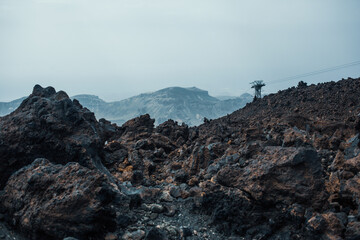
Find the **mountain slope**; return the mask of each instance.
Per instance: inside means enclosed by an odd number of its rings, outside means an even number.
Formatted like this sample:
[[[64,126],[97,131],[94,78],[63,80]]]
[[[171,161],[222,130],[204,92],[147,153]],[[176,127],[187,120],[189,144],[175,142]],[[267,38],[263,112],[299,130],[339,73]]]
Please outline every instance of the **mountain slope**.
[[[0,102],[0,116],[3,116],[8,114],[15,110],[21,103],[25,98],[26,97],[22,97],[22,98],[17,99],[10,102]]]
[[[95,112],[97,118],[105,118],[120,125],[132,118],[148,113],[156,120],[155,124],[159,124],[169,119],[172,119],[180,123],[184,122],[189,125],[200,125],[203,121],[204,117],[212,119],[228,114],[242,107],[253,99],[250,94],[245,94],[240,97],[222,101],[209,95],[207,91],[201,90],[197,88],[190,88],[170,87],[151,93],[142,94],[120,101],[106,103],[97,97],[88,95],[80,95],[72,97],[77,99],[86,107]]]
[[[276,121],[280,121],[285,124],[286,123],[297,124],[299,128],[305,129],[306,125],[311,121],[315,122],[320,125],[330,124],[336,124],[340,122],[345,123],[352,122],[355,114],[360,112],[359,105],[360,79],[354,79],[350,78],[335,82],[320,83],[315,85],[293,87],[280,91],[276,94],[270,94],[227,116],[214,120],[211,125],[225,124],[229,127],[237,127],[242,126],[258,128],[260,124],[265,127],[269,124],[273,124]],[[200,127],[207,127],[205,125]]]

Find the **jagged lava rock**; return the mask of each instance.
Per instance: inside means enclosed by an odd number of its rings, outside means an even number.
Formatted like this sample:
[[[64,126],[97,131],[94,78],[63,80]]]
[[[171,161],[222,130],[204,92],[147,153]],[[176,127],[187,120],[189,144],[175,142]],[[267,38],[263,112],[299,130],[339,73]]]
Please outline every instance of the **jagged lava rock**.
[[[119,128],[103,119],[99,124],[99,132],[105,131],[105,137],[98,133],[101,145],[93,144],[88,147],[86,140],[78,146],[86,150],[84,154],[76,149],[76,157],[68,153],[69,147],[60,153],[59,162],[76,161],[89,167],[87,163],[101,158],[121,190],[131,199],[116,208],[118,226],[115,232],[106,235],[113,238],[137,231],[144,231],[141,237],[177,239],[170,228],[181,229],[189,226],[195,233],[189,239],[357,239],[360,216],[359,198],[360,110],[360,79],[349,79],[335,82],[307,86],[303,84],[277,93],[268,95],[227,116],[207,122],[198,127],[187,127],[170,120],[154,129],[154,119],[147,114],[131,120]],[[35,147],[43,151],[39,146],[44,143],[30,141],[28,136],[24,134],[25,144],[21,143],[22,138],[16,138],[12,144],[6,146],[3,136],[0,147],[23,147],[31,158],[36,155],[30,150]],[[80,133],[86,139],[89,129],[86,124],[78,128],[70,124],[68,138],[77,137]],[[41,90],[37,97],[45,101],[51,100],[52,104],[59,100],[51,97],[54,91]],[[8,121],[14,133],[17,127],[25,128],[27,121],[14,119],[17,123]],[[154,213],[144,205],[161,204],[166,210]],[[49,139],[60,139],[58,132],[48,129]],[[18,114],[24,118],[36,107],[34,103],[21,115],[21,109]],[[12,171],[18,168],[7,163],[5,167]],[[12,185],[7,191],[16,190],[16,186]],[[40,132],[35,129],[27,134]],[[95,130],[98,125],[95,120]],[[32,202],[24,204],[31,206]]]
[[[2,189],[9,176],[15,171],[31,163],[35,158],[44,157],[55,163],[79,162],[82,165],[92,168],[103,169],[98,153],[105,141],[103,129],[97,121],[93,113],[81,106],[77,100],[71,101],[66,93],[62,91],[57,92],[51,87],[43,88],[37,84],[33,90],[32,94],[22,102],[18,109],[12,113],[4,117],[0,118],[0,189]]]
[[[180,146],[185,143],[188,139],[189,135],[189,129],[187,125],[183,123],[182,125],[178,125],[177,122],[176,122],[172,120],[168,120],[156,127],[156,132],[168,137],[174,142],[175,142]]]
[[[136,137],[139,134],[149,134],[153,132],[154,124],[155,120],[150,118],[150,114],[145,114],[130,120],[124,123],[121,128],[123,129],[123,137],[126,138]]]
[[[90,170],[76,163],[69,163],[64,166],[59,164],[57,165],[51,163],[45,159],[37,159],[31,164],[22,168],[12,175],[9,180],[0,199],[3,206],[6,210],[7,217],[10,222],[32,239],[61,239],[65,237],[70,236],[82,239],[100,239],[104,233],[115,230],[116,224],[116,218],[111,206],[116,196],[120,194],[116,189],[112,187],[106,176],[95,170]]]
[[[317,152],[313,149],[295,148],[271,147],[265,147],[263,150],[255,154],[256,158],[251,160],[249,164],[243,168],[240,166],[232,166],[226,167],[220,170],[217,175],[217,181],[221,184],[238,188],[247,193],[255,200],[264,205],[283,203],[289,204],[299,203],[320,208],[327,196],[323,194],[324,190],[324,182],[322,178],[322,169]]]

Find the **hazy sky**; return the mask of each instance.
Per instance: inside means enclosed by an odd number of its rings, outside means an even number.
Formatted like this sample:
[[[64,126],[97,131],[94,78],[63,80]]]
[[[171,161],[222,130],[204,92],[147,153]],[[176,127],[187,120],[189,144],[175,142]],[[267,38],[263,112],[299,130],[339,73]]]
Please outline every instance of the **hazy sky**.
[[[268,93],[294,85],[300,80],[312,83],[335,80],[345,77],[360,77],[360,65],[310,77],[277,83],[271,82],[283,78],[352,62],[360,60],[360,0],[174,0],[0,0],[0,101],[8,101],[30,94],[33,86],[38,83],[44,86],[53,86],[58,90],[65,90],[70,95],[84,93],[95,94],[106,100],[119,100],[144,92],[153,91],[170,86],[197,87],[208,90],[211,95],[238,95],[251,90],[249,82],[262,78],[268,84],[264,90]]]

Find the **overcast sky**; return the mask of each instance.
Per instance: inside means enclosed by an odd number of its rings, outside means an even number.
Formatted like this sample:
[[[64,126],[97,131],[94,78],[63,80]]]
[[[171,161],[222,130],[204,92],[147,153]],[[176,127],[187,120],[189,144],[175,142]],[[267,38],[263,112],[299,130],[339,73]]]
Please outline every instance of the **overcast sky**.
[[[273,83],[279,79],[353,62],[360,60],[360,0],[354,0],[211,0],[0,0],[0,101],[8,101],[30,94],[33,86],[38,83],[44,86],[53,86],[58,90],[65,90],[70,95],[85,93],[97,95],[108,101],[123,99],[140,93],[153,91],[172,86],[190,87],[195,86],[209,91],[210,95],[239,95],[245,92],[250,92],[250,84],[253,80],[262,79],[268,84],[263,91],[269,93],[295,85],[301,80],[312,83],[336,80],[347,77],[360,77],[360,65],[355,66],[305,78]]]

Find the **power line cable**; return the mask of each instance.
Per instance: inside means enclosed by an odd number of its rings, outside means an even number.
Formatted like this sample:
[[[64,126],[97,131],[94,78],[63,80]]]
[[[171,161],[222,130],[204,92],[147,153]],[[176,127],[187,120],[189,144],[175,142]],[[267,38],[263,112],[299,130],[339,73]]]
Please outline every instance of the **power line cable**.
[[[297,75],[279,79],[271,81],[268,81],[267,84],[279,83],[282,82],[297,79],[311,76],[316,75],[323,73],[332,71],[344,68],[346,68],[358,65],[360,64],[360,60],[358,61],[357,61],[349,63],[331,67],[323,69]]]

